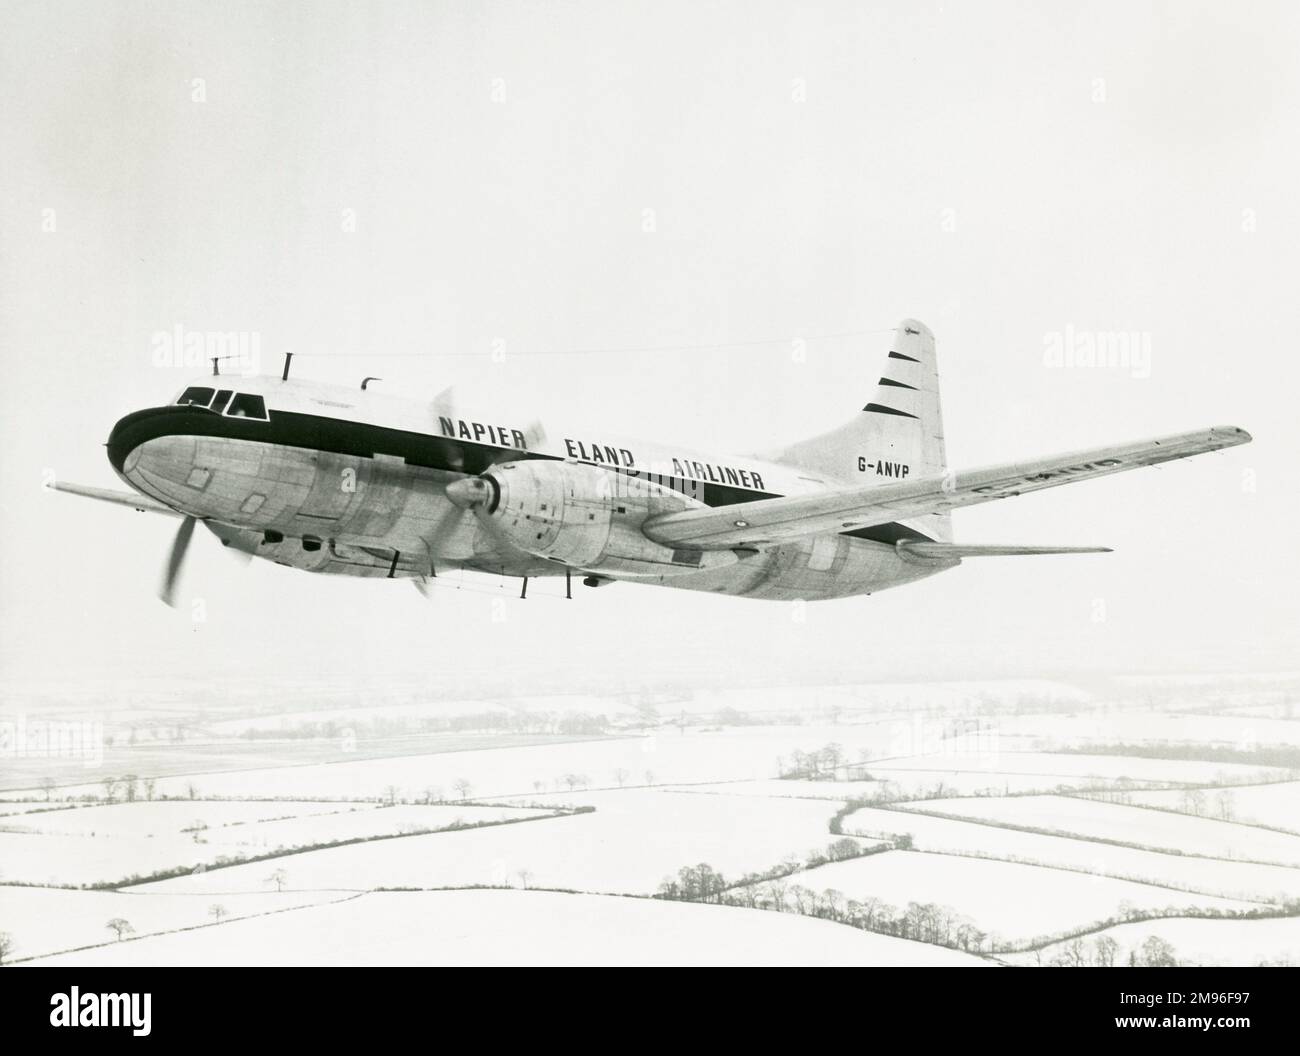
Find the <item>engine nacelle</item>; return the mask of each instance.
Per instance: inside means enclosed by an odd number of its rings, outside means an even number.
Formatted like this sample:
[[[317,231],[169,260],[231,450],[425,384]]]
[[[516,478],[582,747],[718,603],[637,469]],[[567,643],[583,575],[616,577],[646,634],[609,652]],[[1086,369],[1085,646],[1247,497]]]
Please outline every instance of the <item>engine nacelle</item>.
[[[455,505],[471,509],[490,532],[522,551],[577,569],[598,569],[628,576],[660,576],[687,573],[734,563],[739,556],[729,551],[674,550],[645,537],[640,526],[649,516],[699,506],[698,502],[649,478],[560,461],[533,459],[497,464],[482,475],[448,484],[446,494]]]

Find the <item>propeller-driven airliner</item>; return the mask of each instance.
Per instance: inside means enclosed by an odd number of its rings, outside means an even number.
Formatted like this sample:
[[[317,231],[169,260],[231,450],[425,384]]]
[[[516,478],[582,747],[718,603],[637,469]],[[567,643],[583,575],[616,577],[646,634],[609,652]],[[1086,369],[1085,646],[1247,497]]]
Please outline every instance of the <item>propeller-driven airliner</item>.
[[[899,325],[871,396],[834,429],[763,456],[709,453],[601,432],[557,432],[480,408],[460,407],[451,391],[431,400],[398,398],[370,387],[331,386],[287,377],[211,376],[194,380],[166,405],[137,410],[115,423],[107,442],[108,459],[130,493],[56,481],[58,490],[182,519],[163,574],[161,596],[171,604],[195,526],[200,523],[229,548],[302,571],[415,581],[421,587],[455,569],[519,578],[524,595],[532,577],[563,577],[570,596],[573,577],[592,588],[627,581],[751,598],[806,601],[864,595],[922,579],[976,557],[1105,552],[1105,548],[964,543],[953,540],[952,510],[1240,445],[1252,439],[1243,428],[1226,426],[968,470],[950,470],[946,457],[934,334],[910,318]]]

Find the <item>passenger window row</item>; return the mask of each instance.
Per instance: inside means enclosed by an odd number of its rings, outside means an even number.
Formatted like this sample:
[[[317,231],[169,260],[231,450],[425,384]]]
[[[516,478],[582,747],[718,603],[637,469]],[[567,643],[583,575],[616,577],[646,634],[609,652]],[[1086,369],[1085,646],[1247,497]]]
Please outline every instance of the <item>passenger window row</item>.
[[[228,417],[246,418],[264,421],[269,421],[264,399],[261,395],[234,392],[234,390],[215,390],[209,387],[195,386],[186,389],[176,401],[177,405],[200,407]]]

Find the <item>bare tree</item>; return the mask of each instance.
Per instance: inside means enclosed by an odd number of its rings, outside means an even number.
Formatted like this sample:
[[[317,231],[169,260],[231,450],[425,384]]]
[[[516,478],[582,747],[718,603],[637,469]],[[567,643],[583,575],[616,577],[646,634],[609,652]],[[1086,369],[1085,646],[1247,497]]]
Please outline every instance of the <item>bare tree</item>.
[[[55,781],[50,777],[46,777],[41,781],[40,786],[44,794],[46,803],[51,802],[53,790],[56,786]]]
[[[453,787],[457,793],[460,800],[463,801],[467,799],[472,789],[472,785],[466,778],[461,777],[454,782]]]
[[[846,837],[834,841],[827,847],[827,855],[831,861],[840,861],[856,857],[860,854],[861,848],[857,841],[850,838]]]
[[[150,801],[154,800],[156,787],[156,778],[150,777],[143,780],[143,786],[146,799]]]
[[[633,706],[638,718],[643,726],[649,726],[657,724],[659,717],[658,709],[652,701],[646,700],[635,701]]]
[[[819,753],[821,765],[827,769],[832,779],[836,779],[838,770],[844,759],[844,750],[841,744],[832,742],[823,747]]]
[[[274,871],[266,878],[266,882],[273,883],[276,887],[277,892],[282,892],[287,879],[287,873],[283,868],[279,868]]]
[[[647,785],[654,785],[655,775],[653,771],[648,768],[644,773],[644,783]]]
[[[138,776],[134,774],[126,774],[122,780],[125,792],[125,797],[127,802],[134,802],[137,798],[138,794],[139,780]]]
[[[385,787],[383,794],[383,800],[385,805],[390,807],[395,805],[399,796],[399,787],[391,784]]]
[[[523,890],[528,890],[530,882],[533,876],[530,870],[526,869],[521,869],[516,872]]]
[[[1230,790],[1225,790],[1219,792],[1216,798],[1216,803],[1218,815],[1221,819],[1231,821],[1235,816],[1235,794]]]
[[[1169,942],[1153,934],[1142,945],[1140,952],[1140,965],[1148,967],[1176,967],[1178,963],[1175,954],[1174,948]]]
[[[441,802],[444,797],[444,792],[442,786],[430,786],[425,788],[424,793],[424,800],[426,804]]]
[[[1108,935],[1100,935],[1094,941],[1094,963],[1100,967],[1113,967],[1116,961],[1119,949],[1119,943],[1112,937]]]
[[[620,788],[624,786],[629,776],[629,772],[626,768],[619,767],[614,770],[614,776]]]
[[[837,921],[841,919],[841,913],[844,902],[844,895],[836,889],[827,889],[822,894],[822,911],[826,919]]]
[[[1075,967],[1083,967],[1088,965],[1088,955],[1082,938],[1076,938],[1068,943],[1063,952],[1065,965]]]
[[[860,902],[863,926],[868,930],[875,930],[880,915],[880,911],[883,904],[881,898],[874,896],[867,896]]]
[[[789,894],[793,900],[796,912],[803,915],[810,915],[816,896],[811,890],[800,885],[790,885]]]
[[[222,919],[228,915],[228,911],[223,904],[215,903],[210,906],[208,911],[210,916],[212,916],[215,922],[220,923]]]
[[[131,924],[125,918],[117,917],[109,920],[106,925],[107,928],[115,933],[117,940],[120,941],[128,934],[133,934],[135,930]]]
[[[106,801],[111,804],[115,801],[118,784],[117,779],[112,777],[105,777],[102,781],[105,792]]]
[[[15,948],[15,944],[12,935],[7,932],[0,932],[0,966],[12,954]]]

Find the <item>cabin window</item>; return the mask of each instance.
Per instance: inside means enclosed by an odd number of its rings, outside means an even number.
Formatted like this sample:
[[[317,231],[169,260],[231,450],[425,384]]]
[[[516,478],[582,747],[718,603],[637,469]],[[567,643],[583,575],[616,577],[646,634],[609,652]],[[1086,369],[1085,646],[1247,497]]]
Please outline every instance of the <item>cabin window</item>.
[[[188,387],[182,394],[176,402],[179,405],[186,405],[208,407],[212,400],[214,393],[213,388],[203,387]]]
[[[269,420],[263,397],[256,395],[240,393],[234,395],[225,414],[231,417],[250,418],[265,421]]]

